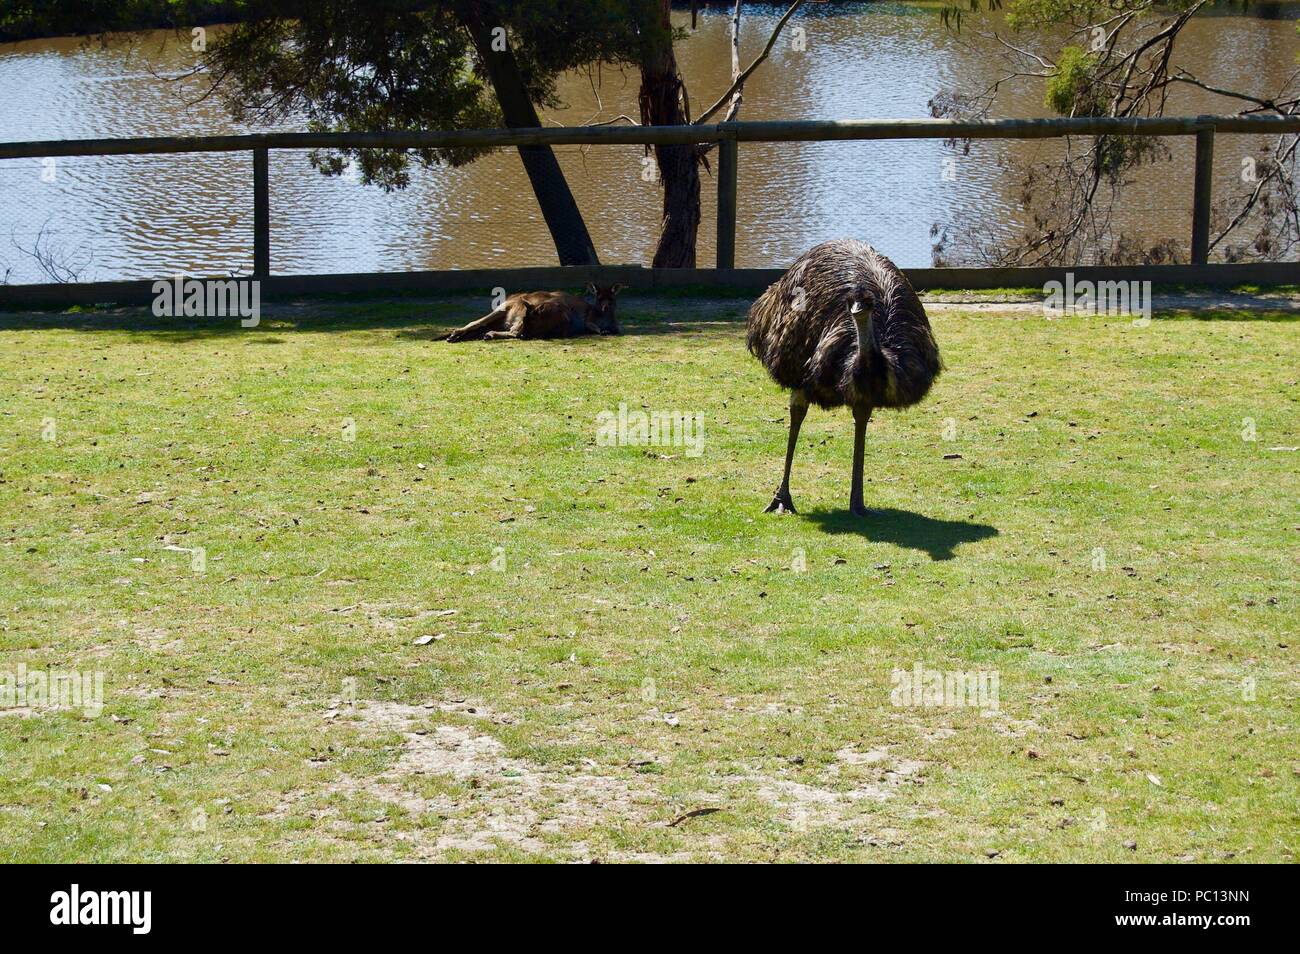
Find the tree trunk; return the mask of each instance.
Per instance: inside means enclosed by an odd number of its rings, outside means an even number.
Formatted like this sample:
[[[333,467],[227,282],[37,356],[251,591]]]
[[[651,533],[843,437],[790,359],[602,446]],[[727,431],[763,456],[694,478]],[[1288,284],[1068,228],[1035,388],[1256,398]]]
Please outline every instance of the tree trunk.
[[[518,151],[557,251],[561,265],[594,265],[600,263],[584,221],[553,151],[549,146],[519,146]],[[512,128],[540,127],[541,124],[514,57],[508,46],[504,51],[493,51],[491,30],[473,9],[463,15],[463,21],[486,68],[506,125]]]
[[[696,241],[701,216],[699,158],[696,144],[654,145],[663,196],[661,231],[653,262],[654,267],[694,268],[696,264]],[[689,122],[686,91],[678,70],[673,48],[669,0],[642,0],[640,26],[642,38],[640,107],[642,124],[651,125],[683,125]]]

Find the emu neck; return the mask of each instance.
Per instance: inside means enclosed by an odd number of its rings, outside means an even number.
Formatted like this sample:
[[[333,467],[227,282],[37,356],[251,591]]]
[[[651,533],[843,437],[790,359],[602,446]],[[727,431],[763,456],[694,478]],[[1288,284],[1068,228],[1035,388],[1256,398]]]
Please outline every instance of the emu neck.
[[[865,371],[879,350],[875,339],[872,317],[869,315],[863,319],[855,317],[854,322],[856,330],[858,347],[857,368],[859,372]]]

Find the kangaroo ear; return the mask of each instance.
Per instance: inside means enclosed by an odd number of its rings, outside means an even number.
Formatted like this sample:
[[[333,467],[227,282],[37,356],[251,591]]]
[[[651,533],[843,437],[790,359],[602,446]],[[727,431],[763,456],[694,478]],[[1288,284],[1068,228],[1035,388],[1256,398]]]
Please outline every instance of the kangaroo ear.
[[[621,283],[617,283],[612,286],[610,290],[612,295],[616,295],[626,286]]]
[[[595,295],[597,294],[597,288],[594,282],[589,282],[586,287],[586,289],[590,294]]]

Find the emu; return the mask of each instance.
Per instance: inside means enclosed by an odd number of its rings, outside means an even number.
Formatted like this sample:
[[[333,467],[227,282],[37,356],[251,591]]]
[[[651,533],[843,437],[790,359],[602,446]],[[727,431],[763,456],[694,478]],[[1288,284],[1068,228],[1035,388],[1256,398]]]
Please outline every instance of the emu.
[[[511,295],[489,314],[441,337],[447,341],[565,338],[586,335],[622,334],[615,313],[616,297],[622,285],[598,288],[591,283],[587,289],[595,301],[589,301],[571,294],[559,292],[533,292]]]
[[[893,263],[864,242],[839,240],[820,244],[799,257],[783,277],[767,289],[749,309],[747,345],[777,383],[790,390],[790,425],[782,482],[766,512],[795,512],[788,485],[800,427],[811,402],[828,409],[848,405],[853,412],[855,427],[852,479],[849,508],[855,516],[870,514],[863,502],[863,459],[866,427],[874,408],[905,408],[923,400],[942,367],[939,352],[923,307],[907,279]]]

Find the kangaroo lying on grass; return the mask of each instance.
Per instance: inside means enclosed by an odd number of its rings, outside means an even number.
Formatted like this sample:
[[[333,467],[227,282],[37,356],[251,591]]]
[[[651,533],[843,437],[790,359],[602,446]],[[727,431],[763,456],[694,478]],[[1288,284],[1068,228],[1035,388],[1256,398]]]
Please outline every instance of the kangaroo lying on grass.
[[[558,292],[534,292],[511,295],[489,314],[445,335],[443,340],[449,341],[565,338],[591,334],[595,335],[620,334],[621,329],[615,316],[615,298],[622,285],[600,288],[592,284],[587,289],[596,301],[591,302],[570,294]]]

